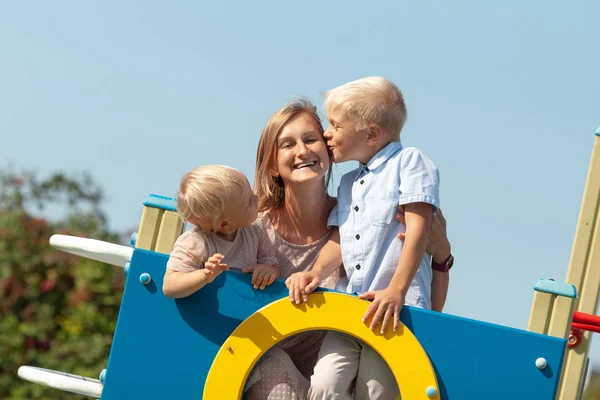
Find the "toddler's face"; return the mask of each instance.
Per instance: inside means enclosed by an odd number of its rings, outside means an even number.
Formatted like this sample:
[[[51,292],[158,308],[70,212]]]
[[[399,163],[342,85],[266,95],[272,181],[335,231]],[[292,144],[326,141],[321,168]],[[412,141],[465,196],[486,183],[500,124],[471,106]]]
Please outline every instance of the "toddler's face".
[[[258,197],[253,192],[248,182],[246,180],[246,184],[242,194],[236,205],[227,219],[227,221],[231,229],[237,229],[246,227],[252,224],[257,219],[258,213]]]

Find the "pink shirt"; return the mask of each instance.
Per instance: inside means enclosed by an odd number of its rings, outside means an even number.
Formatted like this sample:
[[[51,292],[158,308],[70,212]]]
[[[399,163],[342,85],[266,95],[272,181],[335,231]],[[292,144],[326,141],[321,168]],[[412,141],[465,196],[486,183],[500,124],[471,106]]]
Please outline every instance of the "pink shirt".
[[[180,235],[175,243],[167,264],[167,269],[183,272],[190,272],[201,268],[210,256],[220,252],[224,257],[223,262],[231,268],[241,269],[259,264],[279,265],[276,257],[274,248],[261,225],[256,223],[238,230],[233,241],[224,240],[214,233],[203,233],[197,227]]]

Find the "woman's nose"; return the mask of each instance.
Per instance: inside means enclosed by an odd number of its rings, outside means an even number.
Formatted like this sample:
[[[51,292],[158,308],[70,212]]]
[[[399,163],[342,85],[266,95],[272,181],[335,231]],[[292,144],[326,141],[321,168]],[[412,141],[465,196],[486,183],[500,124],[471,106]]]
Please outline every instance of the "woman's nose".
[[[298,154],[302,155],[307,154],[310,152],[310,151],[307,146],[303,143],[298,146]]]

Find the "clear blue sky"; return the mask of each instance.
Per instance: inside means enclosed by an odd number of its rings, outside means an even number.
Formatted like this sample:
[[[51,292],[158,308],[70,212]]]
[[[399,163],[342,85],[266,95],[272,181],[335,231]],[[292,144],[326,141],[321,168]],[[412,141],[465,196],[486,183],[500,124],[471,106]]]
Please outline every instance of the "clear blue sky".
[[[441,169],[441,198],[456,259],[447,307],[449,313],[525,329],[536,281],[541,277],[565,278],[595,131],[600,123],[600,32],[598,22],[600,3],[594,0],[554,1],[390,1],[216,2],[0,2],[0,165],[41,171],[90,171],[103,186],[109,199],[106,208],[112,228],[124,230],[137,226],[145,197],[151,193],[175,195],[180,175],[199,164],[222,163],[237,167],[253,179],[255,151],[260,133],[269,116],[294,95],[306,95],[321,106],[321,91],[364,76],[381,75],[394,80],[404,92],[410,116],[402,137],[405,144],[423,148]],[[594,364],[600,365],[600,338],[596,338],[592,353]],[[335,169],[338,178],[354,165],[344,164]]]

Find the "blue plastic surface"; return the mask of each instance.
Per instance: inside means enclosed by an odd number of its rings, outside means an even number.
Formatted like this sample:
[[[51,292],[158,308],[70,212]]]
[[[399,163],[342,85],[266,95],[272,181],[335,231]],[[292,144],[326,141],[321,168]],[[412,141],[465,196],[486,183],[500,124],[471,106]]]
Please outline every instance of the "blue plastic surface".
[[[600,126],[595,133],[595,135],[600,136]]]
[[[576,289],[574,285],[563,282],[560,282],[549,279],[540,279],[534,287],[534,290],[547,293],[559,295],[567,297],[576,298],[577,296]]]
[[[278,280],[263,291],[252,289],[249,275],[236,272],[226,272],[209,285],[188,298],[175,300],[167,298],[162,294],[161,287],[168,256],[135,248],[132,258],[110,356],[101,400],[141,399],[150,400],[181,399],[201,399],[207,373],[220,346],[240,322],[259,309],[273,301],[288,296],[283,280]],[[565,340],[515,329],[409,307],[404,307],[400,318],[416,336],[428,354],[437,373],[441,399],[464,400],[483,398],[488,400],[521,399],[554,399],[566,344]],[[150,273],[154,279],[147,285],[141,285],[137,278],[144,272]],[[543,356],[549,363],[542,371],[536,367],[535,360]]]
[[[169,197],[154,194],[150,194],[143,204],[146,206],[161,209],[172,211],[176,211],[176,199]]]
[[[130,238],[130,243],[131,247],[135,247],[137,240],[138,233],[137,232],[133,232]]]
[[[140,282],[146,285],[150,283],[151,283],[152,279],[151,280],[151,275],[147,273],[142,273],[139,278]]]

